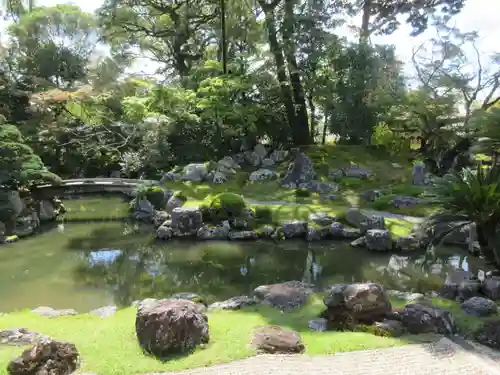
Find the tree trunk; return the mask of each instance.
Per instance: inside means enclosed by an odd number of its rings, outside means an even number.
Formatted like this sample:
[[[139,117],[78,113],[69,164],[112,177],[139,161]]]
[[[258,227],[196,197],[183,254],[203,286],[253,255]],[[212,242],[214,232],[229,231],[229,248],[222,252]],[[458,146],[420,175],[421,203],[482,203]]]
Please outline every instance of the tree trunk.
[[[367,43],[370,36],[369,26],[372,4],[372,0],[364,0],[363,4],[362,13],[362,22],[360,30],[359,41],[360,44]]]
[[[5,232],[4,234],[6,237],[14,235],[14,233],[16,225],[16,218],[17,217],[13,216],[7,220],[4,224],[5,224]]]
[[[296,59],[295,52],[295,46],[293,38],[294,26],[295,21],[293,12],[294,10],[294,4],[292,0],[285,0],[285,13],[283,29],[283,39],[285,55],[287,62],[296,110],[296,121],[295,126],[297,127],[296,131],[299,136],[298,142],[293,142],[297,145],[302,145],[311,143],[310,138],[307,110],[304,91],[301,81],[300,73]]]
[[[324,123],[322,137],[322,144],[325,145],[326,143],[326,139],[328,124],[328,111],[325,107],[324,112]]]
[[[315,142],[316,132],[319,130],[317,130],[316,109],[314,102],[312,93],[310,93],[307,97],[309,107],[310,111],[310,136],[313,143]]]
[[[228,65],[227,58],[228,60],[227,53],[227,46],[226,25],[226,21],[225,19],[226,15],[225,4],[225,0],[220,0],[220,9],[221,43],[221,55],[223,71],[224,74],[227,74],[228,71],[227,66]]]
[[[274,7],[272,8],[263,1],[259,1],[259,2],[265,13],[268,37],[270,50],[274,57],[277,71],[277,75],[280,86],[281,95],[285,108],[290,129],[291,129],[293,141],[296,144],[300,144],[300,132],[298,131],[297,120],[290,84],[286,71],[285,63],[282,51],[277,38],[277,32],[274,14]]]
[[[493,265],[497,268],[500,268],[500,249],[497,248],[496,241],[496,223],[492,223],[491,225],[479,225],[476,223],[477,236],[478,242],[480,246],[481,252],[487,262],[491,263]]]

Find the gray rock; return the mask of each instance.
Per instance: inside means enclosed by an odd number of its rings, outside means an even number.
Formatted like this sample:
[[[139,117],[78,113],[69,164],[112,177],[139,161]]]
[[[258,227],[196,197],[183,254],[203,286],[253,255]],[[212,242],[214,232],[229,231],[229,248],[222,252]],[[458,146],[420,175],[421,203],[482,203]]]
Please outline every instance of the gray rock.
[[[376,329],[376,333],[379,335],[393,337],[400,337],[405,333],[405,329],[401,322],[394,320],[390,320],[386,319],[381,322],[375,322],[374,325]]]
[[[383,195],[383,193],[379,190],[367,190],[369,191],[365,191],[360,194],[360,199],[364,201],[371,202],[373,202]]]
[[[412,235],[407,235],[409,236],[403,236],[396,238],[395,243],[395,248],[404,252],[416,250],[422,247],[421,246],[419,239]]]
[[[454,300],[458,297],[458,291],[460,284],[464,281],[469,280],[471,276],[472,276],[470,272],[461,269],[457,269],[449,272],[445,280],[444,284],[439,293],[443,298]]]
[[[422,200],[418,198],[410,196],[393,196],[391,200],[391,205],[397,208],[414,208],[418,206],[418,205],[422,203]]]
[[[326,226],[331,224],[334,222],[335,218],[326,213],[322,212],[316,212],[310,214],[308,220],[311,221],[316,224]]]
[[[414,185],[425,185],[426,176],[425,165],[426,164],[420,163],[413,165],[412,176],[412,180]]]
[[[276,229],[274,226],[270,225],[263,225],[257,229],[257,232],[261,232],[262,233],[264,237],[271,237],[275,231]]]
[[[344,176],[344,171],[341,169],[335,169],[330,171],[329,170],[328,176],[331,180],[332,179],[336,180]]]
[[[293,238],[304,237],[307,235],[308,231],[308,224],[306,221],[294,220],[293,221],[289,221],[281,223],[285,237],[286,238]]]
[[[404,300],[407,302],[412,302],[417,303],[426,299],[424,295],[420,293],[416,293],[406,292],[395,290],[388,290],[386,292],[388,296]]]
[[[145,198],[141,198],[143,199],[136,199],[134,206],[133,215],[134,220],[139,220],[150,223],[153,219],[154,218],[155,210],[154,206]]]
[[[338,239],[345,238],[344,235],[344,229],[345,229],[343,224],[339,222],[332,222],[330,225],[330,236],[333,238]]]
[[[242,231],[231,231],[229,234],[229,239],[232,240],[256,240],[259,238],[258,233],[252,230],[244,230]]]
[[[154,226],[157,228],[161,226],[165,221],[169,220],[170,216],[166,211],[162,211],[156,210],[152,221]]]
[[[260,165],[262,160],[260,156],[254,151],[245,151],[244,154],[246,162],[252,166],[256,167]]]
[[[410,334],[435,333],[446,335],[453,335],[456,331],[456,326],[454,317],[452,313],[435,307],[422,305],[423,304],[408,304],[401,313],[401,321]]]
[[[392,250],[392,240],[390,231],[386,230],[376,229],[371,229],[366,232],[365,236],[366,240],[366,246],[369,250],[382,252],[386,252]]]
[[[209,307],[209,309],[214,309],[233,310],[237,310],[247,306],[255,305],[256,301],[254,299],[247,296],[236,296],[224,301],[212,303]]]
[[[472,297],[461,304],[461,307],[464,312],[470,315],[482,317],[493,315],[498,313],[498,307],[495,302],[489,299],[481,297]]]
[[[285,176],[281,182],[282,185],[286,186],[291,183],[298,185],[298,184],[312,181],[316,177],[316,173],[314,169],[312,160],[303,152],[298,152],[295,157],[293,162],[289,166]]]
[[[263,303],[268,304],[274,307],[283,308],[294,308],[299,307],[305,304],[309,296],[314,293],[315,289],[314,285],[298,281],[288,281],[279,284],[263,285],[254,289],[254,297],[259,301]]]
[[[161,179],[160,182],[163,183],[170,181],[179,181],[182,179],[182,175],[183,174],[172,171],[169,171],[164,174]]]
[[[166,225],[165,223],[158,228],[156,233],[156,237],[159,239],[164,240],[168,240],[172,238],[173,236],[173,230],[170,225],[171,223],[171,221],[166,222],[169,223]]]
[[[344,174],[346,177],[355,178],[365,179],[369,178],[372,174],[372,171],[368,168],[362,168],[358,166],[352,166],[342,169],[344,170]]]
[[[196,235],[198,231],[203,225],[202,216],[201,210],[197,207],[183,207],[179,208],[175,208],[172,212],[172,228],[174,236],[189,236]]]
[[[350,228],[344,227],[342,230],[342,238],[347,239],[355,239],[360,237],[361,236],[362,236],[361,230],[357,228]]]
[[[213,176],[212,181],[215,184],[222,184],[226,182],[227,182],[227,176],[223,173],[220,171],[216,171]]]
[[[79,315],[77,314],[79,313],[72,309],[61,309],[57,310],[50,307],[42,306],[40,306],[30,311],[33,313],[35,313],[41,316],[52,318],[57,317],[71,315]]]
[[[319,241],[327,238],[330,234],[330,228],[331,227],[327,226],[311,225],[313,226],[308,226],[306,239],[310,242],[315,241]]]
[[[269,156],[269,158],[275,163],[279,163],[285,160],[288,156],[289,152],[286,150],[273,150]]]
[[[41,222],[54,220],[56,217],[56,213],[53,203],[48,200],[43,200],[39,202],[40,208],[39,218]]]
[[[275,172],[268,169],[261,168],[256,171],[255,171],[250,174],[249,179],[251,181],[260,181],[271,180],[275,178],[276,177],[276,173]]]
[[[226,225],[219,225],[215,227],[211,227],[204,225],[197,231],[197,237],[202,240],[222,240],[227,239],[230,231],[229,225],[225,226]]]
[[[363,236],[356,239],[350,243],[350,246],[358,248],[367,246],[366,245],[366,238],[367,237]]]
[[[262,166],[267,167],[274,165],[274,161],[272,159],[268,158],[264,158],[261,163]]]
[[[338,187],[337,185],[331,182],[325,181],[311,180],[313,181],[305,182],[298,184],[298,187],[302,189],[306,189],[313,193],[317,193],[322,195],[326,195],[332,193],[337,192],[339,188]]]
[[[171,214],[174,209],[177,208],[178,208],[183,206],[185,202],[180,198],[179,197],[174,195],[175,196],[170,197],[168,201],[167,202],[165,210],[168,214]]]
[[[257,143],[254,148],[254,153],[258,156],[261,161],[267,156],[268,152],[266,148],[263,144]]]
[[[223,158],[218,162],[218,167],[220,171],[226,171],[230,170],[241,169],[241,167],[231,156],[227,156]]]
[[[102,317],[100,318],[105,318],[114,315],[117,311],[118,310],[117,306],[111,305],[110,306],[106,306],[93,310],[88,313],[91,315],[96,315]]]
[[[460,301],[464,301],[469,299],[473,297],[479,296],[481,294],[482,284],[480,280],[476,279],[469,279],[461,282],[458,288],[457,299]]]
[[[172,295],[170,298],[175,299],[182,299],[191,301],[206,306],[206,302],[204,298],[203,298],[198,294],[190,292],[180,292]]]
[[[327,330],[327,326],[328,322],[327,319],[323,318],[319,318],[310,320],[309,319],[308,326],[312,331],[319,332],[323,332]]]
[[[205,180],[209,172],[206,164],[204,163],[193,163],[186,165],[183,169],[182,175],[182,179],[186,181],[194,181],[199,182]]]
[[[482,289],[484,294],[489,298],[496,301],[496,300],[500,300],[500,277],[498,276],[491,276],[493,277],[488,277],[484,280]]]
[[[371,215],[366,213],[359,209],[351,208],[346,214],[346,221],[351,225],[355,227],[360,229],[363,233],[370,229],[385,229],[385,221],[383,217],[376,215]]]
[[[21,346],[32,345],[38,342],[43,339],[47,339],[47,336],[35,331],[30,331],[25,328],[10,328],[12,329],[0,330],[0,345],[12,345]]]

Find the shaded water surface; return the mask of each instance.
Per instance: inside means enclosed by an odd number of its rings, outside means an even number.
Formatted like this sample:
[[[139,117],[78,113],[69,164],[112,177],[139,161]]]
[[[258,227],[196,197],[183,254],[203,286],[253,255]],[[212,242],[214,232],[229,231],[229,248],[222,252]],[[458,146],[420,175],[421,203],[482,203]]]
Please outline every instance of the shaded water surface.
[[[249,293],[258,285],[296,279],[327,285],[333,283],[372,280],[391,288],[420,291],[434,290],[438,288],[450,266],[473,270],[479,266],[459,250],[450,248],[437,250],[434,254],[422,253],[407,256],[369,253],[365,250],[352,248],[345,242],[328,242],[309,244],[302,241],[285,241],[277,245],[272,242],[203,242],[173,241],[164,243],[154,242],[151,229],[125,223],[103,223],[66,224],[46,233],[0,248],[0,311],[5,312],[44,305],[56,308],[74,308],[81,313],[108,304],[126,305],[135,300],[148,297],[166,297],[176,292],[187,291],[198,293],[210,302]]]

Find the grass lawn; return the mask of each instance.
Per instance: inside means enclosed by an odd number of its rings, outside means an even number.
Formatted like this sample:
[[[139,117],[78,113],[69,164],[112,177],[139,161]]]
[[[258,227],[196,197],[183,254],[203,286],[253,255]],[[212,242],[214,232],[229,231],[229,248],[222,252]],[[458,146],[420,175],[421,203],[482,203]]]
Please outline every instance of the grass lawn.
[[[212,311],[208,313],[210,329],[210,343],[189,355],[172,359],[163,363],[142,353],[136,341],[134,326],[135,318],[135,308],[127,308],[108,318],[103,318],[88,315],[70,316],[51,319],[39,316],[28,311],[23,311],[0,316],[0,329],[23,327],[40,332],[61,340],[65,340],[75,343],[82,356],[82,372],[94,372],[101,375],[120,375],[146,373],[157,371],[174,371],[226,362],[251,356],[256,353],[248,346],[254,328],[263,325],[273,324],[299,331],[306,346],[306,353],[310,355],[330,354],[337,352],[371,349],[396,346],[429,340],[430,336],[407,336],[399,338],[380,337],[364,332],[311,332],[307,326],[308,320],[317,316],[322,310],[324,306],[319,297],[315,296],[306,306],[289,313],[281,314],[279,310],[263,305],[249,307],[239,311]],[[7,374],[6,369],[7,363],[21,352],[21,347],[0,347],[0,375]],[[393,301],[396,305],[403,302]],[[466,324],[473,324],[467,319]],[[459,323],[465,320],[458,318]]]

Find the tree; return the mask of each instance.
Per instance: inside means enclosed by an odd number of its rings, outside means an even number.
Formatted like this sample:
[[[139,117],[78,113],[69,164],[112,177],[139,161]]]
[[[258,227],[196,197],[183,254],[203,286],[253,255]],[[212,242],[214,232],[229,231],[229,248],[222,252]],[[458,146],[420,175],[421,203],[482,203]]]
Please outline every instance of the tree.
[[[30,12],[21,14],[18,21],[9,26],[8,31],[10,38],[10,53],[13,58],[17,74],[21,74],[32,79],[36,78],[43,81],[45,86],[54,86],[62,88],[69,88],[74,87],[75,83],[85,80],[90,59],[95,49],[99,36],[96,30],[96,23],[92,15],[81,11],[77,6],[64,4],[53,7],[45,7],[35,8]]]
[[[446,231],[439,231],[434,239],[438,241],[451,232],[472,223],[476,225],[477,236],[481,251],[486,260],[496,266],[500,266],[499,230],[500,220],[500,168],[497,166],[490,168],[479,167],[475,170],[465,168],[459,173],[455,173],[441,180],[434,189],[438,202],[441,206],[440,211],[429,218],[426,224],[431,228],[439,224],[448,224],[450,229]]]

